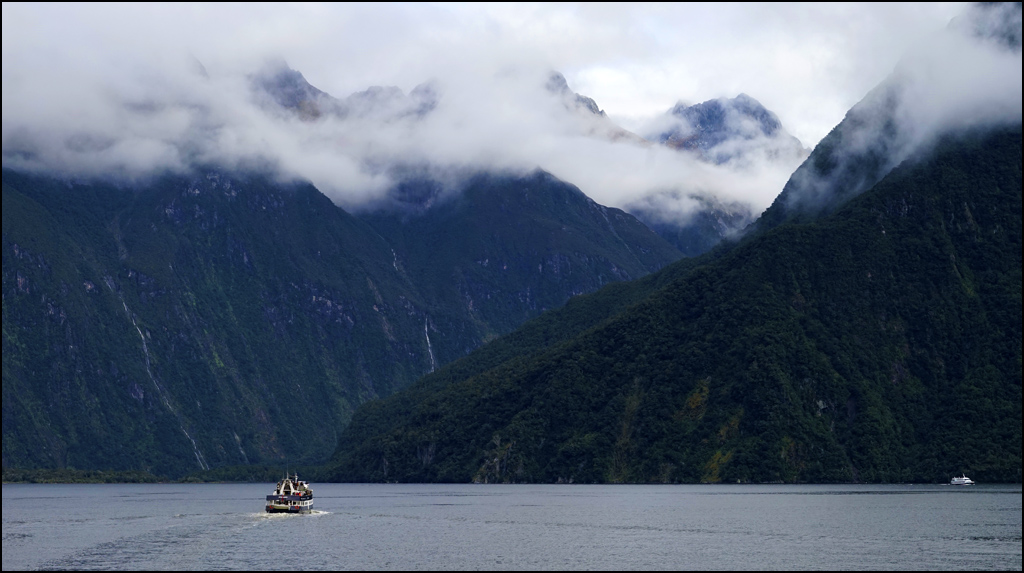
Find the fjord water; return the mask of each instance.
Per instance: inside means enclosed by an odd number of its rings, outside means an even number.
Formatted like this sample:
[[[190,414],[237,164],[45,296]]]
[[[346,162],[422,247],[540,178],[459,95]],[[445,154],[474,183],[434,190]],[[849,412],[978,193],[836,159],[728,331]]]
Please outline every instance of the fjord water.
[[[2,569],[611,569],[1022,569],[1022,491],[1020,485],[959,487],[942,485],[691,485],[687,486],[509,485],[399,485],[313,484],[317,511],[311,515],[270,515],[262,512],[263,501],[273,484],[43,485],[3,484]]]

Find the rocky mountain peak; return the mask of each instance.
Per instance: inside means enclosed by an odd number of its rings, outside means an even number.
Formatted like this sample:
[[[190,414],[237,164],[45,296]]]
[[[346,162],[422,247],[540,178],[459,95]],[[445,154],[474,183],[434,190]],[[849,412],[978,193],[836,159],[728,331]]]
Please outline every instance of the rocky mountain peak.
[[[552,71],[545,85],[546,89],[551,93],[562,97],[566,102],[567,107],[574,109],[591,113],[598,116],[605,117],[605,112],[601,110],[594,99],[574,92],[570,89],[564,75],[558,72]]]
[[[299,71],[293,69],[283,60],[271,60],[259,71],[251,76],[250,81],[257,98],[298,113],[303,119],[316,119],[324,113],[325,107],[333,108],[334,98],[310,84]]]
[[[734,98],[721,98],[690,105],[680,102],[669,111],[670,115],[682,121],[677,123],[671,128],[653,136],[654,140],[678,149],[694,149],[707,150],[727,140],[736,138],[751,139],[758,137],[774,137],[782,128],[781,123],[776,115],[764,107],[755,99],[742,93]]]

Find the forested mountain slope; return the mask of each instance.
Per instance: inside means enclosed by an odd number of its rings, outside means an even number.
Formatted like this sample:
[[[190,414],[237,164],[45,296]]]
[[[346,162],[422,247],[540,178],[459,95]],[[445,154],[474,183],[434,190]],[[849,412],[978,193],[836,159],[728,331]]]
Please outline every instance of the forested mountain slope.
[[[404,392],[360,409],[340,440],[332,471],[339,480],[574,482],[817,481],[937,481],[964,470],[984,481],[1021,480],[1021,131],[1020,126],[948,136],[926,154],[906,160],[869,189],[820,219],[785,222],[751,235],[737,247],[687,265],[669,284],[620,311],[613,296],[590,295],[577,303],[615,309],[595,327],[538,351],[521,353],[506,345],[504,361],[488,346],[450,366],[448,379],[428,378]]]
[[[446,307],[463,308],[480,326],[480,337],[490,338],[510,331],[542,312],[562,306],[570,297],[594,291],[611,282],[637,279],[680,258],[682,254],[632,216],[620,210],[599,205],[576,188],[540,170],[526,177],[482,173],[469,179],[457,192],[445,191],[439,183],[429,180],[411,180],[401,184],[389,203],[357,215],[381,234],[395,249],[400,267],[430,299]]]
[[[145,470],[171,476],[202,468],[237,464],[324,460],[334,451],[338,433],[359,403],[384,396],[573,295],[623,278],[635,278],[677,259],[679,253],[630,216],[595,204],[573,187],[544,174],[479,180],[476,186],[421,214],[407,227],[399,220],[379,231],[335,205],[310,184],[283,184],[270,177],[209,170],[189,176],[169,176],[132,184],[79,183],[3,170],[3,462],[5,466]],[[500,200],[505,208],[467,214],[451,209],[477,195],[480,201]]]

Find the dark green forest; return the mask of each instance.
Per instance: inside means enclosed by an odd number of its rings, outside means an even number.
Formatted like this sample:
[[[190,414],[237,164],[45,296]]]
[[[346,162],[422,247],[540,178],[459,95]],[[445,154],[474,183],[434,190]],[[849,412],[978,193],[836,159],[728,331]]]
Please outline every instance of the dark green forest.
[[[434,208],[416,213],[384,208],[355,216],[338,207],[310,184],[280,183],[272,177],[210,170],[188,175],[169,175],[142,182],[77,182],[48,177],[3,170],[3,467],[138,471],[175,478],[200,469],[259,464],[323,462],[336,447],[338,434],[359,404],[384,396],[573,296],[618,280],[637,278],[678,258],[679,252],[627,214],[594,204],[575,188],[543,173],[522,177],[479,177]]]
[[[787,217],[781,200],[765,215],[772,223],[753,230],[745,239],[628,285],[612,285],[533,321],[391,397],[362,406],[342,435],[329,474],[342,481],[479,482],[936,482],[965,471],[982,481],[1021,481],[1021,128],[949,135],[927,151],[902,163],[863,193],[818,217]]]

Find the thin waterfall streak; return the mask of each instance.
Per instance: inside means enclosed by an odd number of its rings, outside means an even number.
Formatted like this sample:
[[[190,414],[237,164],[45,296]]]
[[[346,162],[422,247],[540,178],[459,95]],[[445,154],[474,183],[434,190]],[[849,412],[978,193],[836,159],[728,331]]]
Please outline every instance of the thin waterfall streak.
[[[426,317],[424,327],[425,337],[427,345],[428,353],[430,360],[430,372],[432,373],[436,367],[436,363],[431,344],[429,336],[429,318]]]
[[[147,343],[141,329],[137,324],[132,313],[127,306],[123,298],[118,294],[125,312],[133,326],[139,334],[144,354],[144,362],[146,371],[158,394],[162,402],[165,406],[175,417],[179,423],[179,427],[183,433],[192,445],[193,452],[201,469],[206,470],[210,468],[198,446],[194,440],[185,428],[180,416],[173,407],[168,399],[164,390],[155,378],[151,370],[151,361]]]

